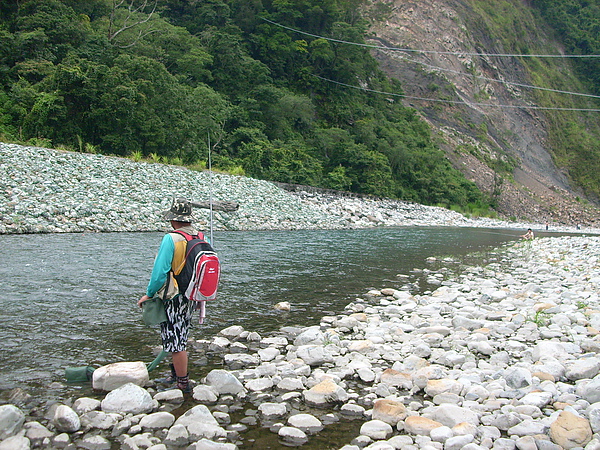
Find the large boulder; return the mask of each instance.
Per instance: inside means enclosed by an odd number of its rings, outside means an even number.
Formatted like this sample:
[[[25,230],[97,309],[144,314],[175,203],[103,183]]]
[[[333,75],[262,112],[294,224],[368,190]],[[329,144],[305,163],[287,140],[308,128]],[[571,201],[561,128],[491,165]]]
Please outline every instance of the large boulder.
[[[559,445],[564,449],[581,448],[591,441],[593,433],[588,420],[578,416],[568,411],[562,411],[554,422],[550,426],[550,430],[549,434],[553,442]]]
[[[59,405],[55,410],[52,422],[57,431],[71,433],[75,432],[79,430],[81,426],[81,422],[79,417],[75,411],[68,406],[64,405]]]
[[[380,420],[393,426],[396,426],[401,421],[405,419],[407,415],[407,410],[403,403],[390,399],[379,399],[375,401],[373,408],[372,417],[375,420]]]
[[[329,404],[341,403],[348,399],[348,394],[342,387],[330,380],[326,379],[311,388],[311,389],[303,391],[303,395],[306,402],[313,405],[322,406]]]
[[[305,345],[322,345],[325,341],[325,337],[319,326],[315,326],[306,328],[295,338],[294,343],[295,346],[298,347]]]
[[[212,388],[218,395],[227,394],[239,394],[245,392],[244,385],[231,373],[227,371],[219,369],[215,369],[208,373],[206,377],[206,384]]]
[[[226,437],[227,433],[218,423],[208,408],[205,405],[199,404],[187,411],[175,421],[174,426],[182,426],[186,428],[190,438],[190,440],[195,441],[202,439],[214,440]]]
[[[442,404],[438,406],[430,408],[426,414],[423,414],[423,416],[443,424],[451,428],[461,422],[466,422],[475,425],[479,425],[479,418],[477,413],[468,408],[464,408],[453,404]]]
[[[297,356],[310,366],[317,366],[321,365],[325,363],[329,363],[333,362],[333,355],[329,352],[321,345],[303,345],[298,347],[297,352]]]
[[[94,389],[104,391],[111,391],[128,383],[132,383],[138,386],[142,387],[148,384],[149,380],[149,374],[146,366],[142,361],[136,362],[121,362],[109,364],[96,369],[93,373],[92,384]]]
[[[101,403],[102,411],[108,413],[133,414],[150,413],[159,405],[156,401],[152,399],[150,393],[141,387],[133,383],[129,383],[109,392]]]
[[[0,406],[0,441],[17,434],[22,428],[25,421],[25,415],[18,407],[9,404]]]

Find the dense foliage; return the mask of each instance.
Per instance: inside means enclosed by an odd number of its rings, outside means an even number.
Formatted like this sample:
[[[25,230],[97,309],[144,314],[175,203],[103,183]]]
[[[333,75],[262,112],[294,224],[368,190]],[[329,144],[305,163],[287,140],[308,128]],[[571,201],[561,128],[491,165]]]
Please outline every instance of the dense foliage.
[[[441,151],[433,144],[428,127],[413,110],[381,95],[333,84],[326,79],[387,92],[403,93],[400,84],[385,78],[366,48],[294,33],[272,22],[345,41],[363,42],[366,24],[359,15],[361,0],[126,0],[27,0],[0,3],[0,138],[127,156],[148,157],[186,164],[205,164],[210,144],[215,167],[273,181],[299,183],[436,204],[461,205],[486,203],[479,191],[448,163]]]
[[[544,19],[550,23],[555,30],[565,48],[566,53],[578,55],[600,55],[600,2],[596,0],[533,0],[533,4],[542,12]],[[600,94],[600,59],[582,59],[576,61],[580,73],[589,78],[596,93]]]

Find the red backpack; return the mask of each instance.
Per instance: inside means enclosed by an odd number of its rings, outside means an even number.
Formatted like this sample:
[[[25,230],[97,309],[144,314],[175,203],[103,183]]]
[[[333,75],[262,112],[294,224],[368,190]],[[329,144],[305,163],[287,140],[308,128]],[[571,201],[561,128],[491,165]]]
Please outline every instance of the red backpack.
[[[175,275],[178,285],[180,294],[192,301],[202,302],[216,299],[220,276],[220,262],[216,253],[209,243],[205,241],[202,233],[193,236],[178,230],[172,231],[183,236],[187,242],[185,261],[184,267],[178,275]]]

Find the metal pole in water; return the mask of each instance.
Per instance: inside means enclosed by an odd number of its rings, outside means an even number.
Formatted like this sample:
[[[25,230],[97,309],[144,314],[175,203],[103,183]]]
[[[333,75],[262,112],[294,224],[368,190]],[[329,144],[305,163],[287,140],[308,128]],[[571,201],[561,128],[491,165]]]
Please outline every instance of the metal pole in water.
[[[210,238],[210,244],[214,249],[213,230],[213,205],[212,190],[213,186],[212,173],[211,148],[210,139],[210,131],[208,134],[208,158],[209,180],[209,213],[210,219],[209,217],[210,234],[209,232]]]

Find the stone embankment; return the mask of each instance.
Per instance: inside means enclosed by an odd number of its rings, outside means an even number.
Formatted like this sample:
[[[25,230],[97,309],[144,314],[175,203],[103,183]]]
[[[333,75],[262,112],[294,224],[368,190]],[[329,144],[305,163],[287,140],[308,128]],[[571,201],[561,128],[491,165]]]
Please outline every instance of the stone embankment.
[[[172,196],[182,196],[198,202],[219,201],[231,201],[239,203],[239,210],[232,212],[214,212],[213,227],[217,230],[335,229],[411,225],[536,228],[534,225],[509,223],[490,219],[471,219],[450,210],[401,201],[346,197],[317,193],[287,191],[269,182],[249,178],[189,170],[184,168],[99,155],[77,153],[0,143],[0,234],[29,233],[148,231],[164,230],[168,224],[160,216],[160,212],[168,209]],[[201,226],[207,226],[209,221],[209,209],[196,209],[195,214]],[[553,230],[567,230],[553,225]]]
[[[341,314],[322,318],[320,326],[284,329],[270,337],[233,325],[211,339],[191,342],[195,349],[221,355],[223,367],[209,371],[193,390],[191,407],[181,408],[184,397],[179,390],[159,392],[143,377],[117,387],[101,399],[86,397],[28,409],[26,394],[15,393],[12,401],[0,407],[0,449],[56,448],[121,449],[234,449],[253,445],[246,432],[259,426],[283,447],[307,445],[331,428],[354,422],[356,431],[327,445],[344,450],[372,449],[435,450],[600,449],[600,238],[578,236],[535,239],[498,250],[495,261],[485,266],[468,268],[456,279],[443,280],[442,272],[429,274],[440,281],[436,291],[420,295],[389,288],[369,292],[349,304]]]

